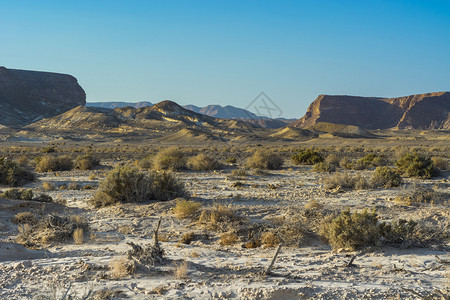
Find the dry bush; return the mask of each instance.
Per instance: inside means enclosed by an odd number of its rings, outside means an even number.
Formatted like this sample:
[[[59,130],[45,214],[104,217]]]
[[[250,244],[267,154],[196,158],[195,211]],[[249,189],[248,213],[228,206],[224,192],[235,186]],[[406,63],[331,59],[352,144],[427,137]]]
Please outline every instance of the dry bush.
[[[400,172],[405,176],[409,177],[430,178],[439,174],[439,171],[435,167],[431,159],[430,158],[417,153],[405,153],[399,158],[395,164]]]
[[[276,233],[270,232],[266,232],[262,234],[261,239],[262,244],[263,244],[267,247],[273,247],[279,244],[280,242],[280,241],[275,234]]]
[[[237,161],[238,160],[234,157],[230,157],[226,159],[227,164],[228,163],[235,164]]]
[[[51,191],[55,190],[55,188],[53,184],[49,182],[43,182],[42,187],[43,190],[46,191]]]
[[[347,157],[343,157],[339,162],[339,166],[342,168],[347,169],[351,169],[351,163],[352,163],[350,159]]]
[[[194,218],[199,210],[202,204],[198,202],[182,199],[183,200],[178,200],[176,205],[173,209],[174,214],[179,218],[181,219],[186,218]]]
[[[377,216],[375,212],[370,213],[366,210],[360,213],[356,212],[352,214],[348,209],[333,218],[326,218],[319,229],[320,235],[331,245],[333,249],[344,248],[353,250],[367,246],[379,244],[380,240],[380,230]]]
[[[186,244],[190,244],[196,237],[196,234],[193,232],[188,232],[190,233],[185,233],[181,238],[180,243]]]
[[[236,170],[232,170],[231,175],[232,173],[232,176],[240,177],[244,177],[248,176],[248,174],[246,170],[244,169],[234,169]]]
[[[238,237],[236,233],[232,232],[227,232],[229,233],[223,233],[220,238],[219,242],[221,246],[229,245],[233,245],[234,244],[238,241]]]
[[[252,156],[247,159],[246,164],[247,168],[262,169],[274,170],[282,168],[283,163],[283,159],[277,154],[259,149]]]
[[[203,210],[199,218],[198,223],[203,226],[209,229],[218,231],[223,232],[227,232],[238,227],[243,224],[243,218],[235,215],[235,214],[231,208],[221,205],[217,205],[209,209]]]
[[[278,224],[273,228],[271,228],[269,232],[273,233],[276,239],[284,245],[289,246],[299,246],[304,240],[310,231],[307,220],[301,213],[294,214],[276,219],[274,224]]]
[[[393,169],[386,166],[381,166],[383,167],[377,167],[375,170],[373,175],[371,179],[371,183],[372,187],[377,187],[390,188],[399,186],[402,182],[403,181],[401,176],[399,175],[397,171]]]
[[[214,158],[209,156],[202,153],[200,153],[194,157],[190,157],[187,162],[187,166],[192,170],[197,171],[199,171],[218,170],[222,168],[221,164],[215,159]]]
[[[37,222],[31,226],[19,226],[19,234],[16,241],[28,247],[37,247],[50,244],[50,243],[63,242],[73,239],[74,231],[79,228],[86,234],[89,230],[89,225],[86,219],[79,216],[69,216],[71,217],[56,215],[47,215],[37,220]]]
[[[82,170],[90,170],[99,165],[100,162],[98,158],[97,158],[91,153],[89,154],[81,155],[75,158],[75,168]]]
[[[336,165],[328,162],[326,161],[322,162],[321,162],[314,164],[313,169],[313,171],[320,172],[327,172],[331,173],[336,171]]]
[[[8,199],[27,200],[32,200],[33,198],[33,193],[31,189],[9,189],[0,194],[0,197]]]
[[[155,155],[152,160],[152,165],[153,169],[158,170],[180,170],[186,168],[186,160],[184,152],[180,150],[176,147],[171,147],[162,150]]]
[[[363,177],[359,175],[355,175],[353,176],[347,173],[335,173],[334,175],[324,178],[324,184],[326,189],[342,189],[347,190],[360,189],[364,189],[369,187],[367,180]]]
[[[72,170],[74,166],[74,163],[71,157],[66,155],[60,156],[55,156],[47,155],[37,159],[36,170],[38,172],[62,171]]]
[[[160,247],[159,243],[152,245],[148,245],[143,247],[137,244],[131,242],[127,242],[128,245],[133,248],[127,252],[128,259],[133,261],[137,263],[136,268],[141,267],[147,270],[150,266],[154,266],[156,263],[160,264],[164,262],[164,257],[165,251]]]
[[[444,157],[432,157],[431,159],[435,167],[439,170],[445,171],[448,170],[448,160]]]
[[[305,204],[304,207],[304,208],[308,210],[315,209],[321,209],[323,208],[323,204],[320,203],[315,200],[311,200]]]
[[[17,162],[7,159],[3,157],[0,157],[0,184],[6,185],[14,187],[21,186],[31,181],[35,181],[35,174],[32,172],[27,170]]]
[[[324,161],[324,159],[322,155],[318,152],[311,149],[307,149],[305,150],[301,150],[297,153],[293,155],[292,155],[291,159],[294,164],[299,165],[297,164],[313,165]]]
[[[16,224],[24,224],[35,225],[37,222],[37,220],[35,216],[32,212],[19,212],[21,213],[17,213],[12,221]]]
[[[136,267],[133,261],[129,260],[126,258],[119,258],[112,260],[109,265],[111,278],[116,279],[120,279],[133,274],[136,270]]]
[[[450,197],[449,193],[441,192],[436,191],[431,188],[421,187],[416,187],[414,191],[404,195],[397,196],[394,201],[400,204],[412,205],[426,203],[436,205],[442,204],[443,205],[448,205]]]
[[[387,161],[384,155],[379,155],[372,153],[368,153],[370,154],[367,154],[363,157],[359,159],[355,162],[350,164],[350,168],[356,170],[360,170],[373,168],[386,165]]]
[[[67,187],[67,189],[72,190],[80,190],[81,188],[81,186],[76,182],[71,182]]]
[[[180,197],[185,196],[186,192],[183,184],[178,181],[171,173],[163,172],[152,172],[149,174],[142,173],[137,169],[130,166],[118,166],[110,172],[104,180],[100,184],[99,189],[94,197],[90,202],[94,207],[101,207],[111,205],[118,203],[133,202],[144,202],[152,199],[159,200],[168,200]]]
[[[73,233],[73,237],[75,244],[79,245],[83,244],[84,240],[84,232],[82,228],[76,228]]]
[[[174,273],[176,279],[185,279],[187,276],[188,269],[188,265],[187,261],[183,261],[178,264],[176,264],[176,267]]]

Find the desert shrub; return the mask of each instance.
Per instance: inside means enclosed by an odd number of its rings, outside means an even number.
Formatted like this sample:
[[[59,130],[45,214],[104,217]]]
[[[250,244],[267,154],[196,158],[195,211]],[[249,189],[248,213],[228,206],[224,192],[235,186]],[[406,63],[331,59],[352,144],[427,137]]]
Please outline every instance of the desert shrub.
[[[46,154],[50,153],[54,153],[57,152],[57,148],[54,146],[49,146],[44,148],[40,151],[43,153],[47,153]]]
[[[304,207],[306,210],[317,209],[321,209],[323,208],[323,204],[320,203],[315,200],[311,200],[305,204]]]
[[[410,205],[425,203],[432,204],[444,204],[444,205],[449,203],[450,196],[448,193],[435,191],[431,188],[422,187],[418,187],[411,193],[405,195],[401,195],[395,198],[395,202]]]
[[[184,234],[183,235],[181,238],[180,243],[186,244],[190,244],[196,237],[195,233],[193,232],[189,232]]]
[[[51,196],[44,194],[40,194],[32,200],[35,200],[33,201],[44,202],[53,202],[53,198]],[[64,201],[66,201],[65,198]],[[64,203],[59,203],[62,204]]]
[[[276,239],[277,240],[287,246],[299,246],[306,237],[309,231],[307,227],[307,222],[305,217],[301,214],[294,214],[294,215],[283,217],[276,220],[276,226],[269,231],[269,232],[273,233]]]
[[[431,159],[435,167],[439,170],[444,170],[442,171],[448,170],[448,162],[446,158],[442,157],[432,157]]]
[[[134,262],[131,260],[126,259],[128,258],[121,257],[123,258],[118,258],[111,261],[109,265],[110,273],[110,277],[114,279],[119,279],[131,275],[136,271],[136,267]]]
[[[13,220],[13,223],[18,224],[26,224],[33,225],[37,223],[37,220],[35,216],[32,212],[21,212],[16,214]]]
[[[116,203],[133,202],[141,202],[151,200],[149,199],[166,200],[173,199],[177,197],[183,197],[186,193],[183,184],[179,182],[171,173],[163,172],[152,172],[148,175],[130,166],[116,166],[100,184],[99,189],[94,197],[90,202],[95,207],[99,207],[111,205]]]
[[[333,164],[329,162],[325,161],[324,161],[322,162],[321,162],[314,164],[313,169],[314,171],[319,172],[327,172],[331,173],[336,171],[336,165]]]
[[[84,233],[89,232],[89,225],[86,219],[78,216],[47,215],[37,220],[36,224],[28,226],[19,226],[19,234],[16,241],[28,247],[34,247],[46,245],[52,243],[69,241],[73,239],[74,231],[80,227]]]
[[[160,151],[153,157],[152,161],[152,165],[153,169],[158,170],[180,170],[186,168],[186,161],[185,154],[180,150],[176,147],[170,147]]]
[[[190,157],[187,162],[187,166],[191,169],[197,171],[201,171],[216,170],[221,169],[221,166],[219,162],[215,159],[202,153],[200,153],[194,157]]]
[[[342,168],[347,169],[351,169],[352,165],[352,164],[351,160],[347,157],[343,157],[339,162],[339,166]]]
[[[262,234],[261,239],[261,243],[265,245],[267,247],[273,247],[279,244],[280,242],[280,241],[275,234],[276,233],[270,232],[266,232]]]
[[[66,155],[60,156],[55,156],[47,155],[42,157],[41,157],[37,160],[36,169],[37,173],[38,172],[63,171],[72,170],[74,166],[74,163],[71,157]]]
[[[230,245],[234,244],[238,241],[238,237],[236,233],[232,232],[227,232],[229,233],[223,233],[220,238],[219,242],[221,246]]]
[[[73,237],[75,244],[79,245],[83,244],[84,240],[84,232],[82,228],[76,228],[73,233]]]
[[[244,169],[234,169],[236,170],[232,170],[232,176],[240,177],[244,177],[248,176],[248,174],[246,170]]]
[[[33,198],[33,193],[31,189],[10,189],[0,194],[0,198],[1,197],[9,199],[26,200],[32,200]]]
[[[49,182],[43,182],[42,187],[43,190],[46,191],[53,191],[55,188],[53,184]]]
[[[27,170],[17,162],[7,159],[3,157],[0,157],[0,184],[7,185],[14,187],[23,185],[28,182],[35,180],[35,174]]]
[[[293,163],[298,165],[299,164],[313,165],[317,163],[323,162],[324,160],[323,156],[318,152],[311,149],[305,149],[307,150],[302,150],[292,156],[291,159]]]
[[[382,155],[378,155],[373,153],[369,153],[355,162],[350,165],[351,168],[357,170],[361,170],[370,168],[374,168],[376,167],[385,165],[387,163],[386,158]]]
[[[176,205],[173,209],[174,214],[179,218],[183,219],[184,218],[190,218],[194,217],[197,213],[201,206],[201,203],[184,199],[177,201]]]
[[[267,169],[272,170],[279,169],[282,167],[283,163],[283,159],[277,154],[268,151],[258,150],[252,155],[254,156],[249,157],[246,162],[246,166],[250,168],[261,169]]]
[[[67,189],[72,190],[80,190],[81,188],[81,186],[76,182],[71,182],[67,187]]]
[[[90,170],[99,165],[100,162],[98,158],[97,158],[92,154],[84,154],[86,155],[81,155],[76,157],[75,162],[75,168],[82,170]]]
[[[177,280],[178,279],[184,279],[187,277],[188,267],[188,263],[185,261],[183,261],[177,264],[175,269],[174,274]]]
[[[364,189],[369,187],[367,180],[363,177],[359,175],[355,175],[353,176],[347,173],[334,173],[336,174],[324,178],[324,184],[326,189],[342,189],[347,190],[360,189]]]
[[[438,172],[435,168],[431,159],[420,154],[416,153],[405,153],[399,158],[395,164],[398,168],[401,173],[406,176],[409,177],[430,178],[434,176],[438,175]]]
[[[393,169],[386,166],[381,166],[383,167],[377,167],[375,170],[373,175],[371,179],[371,183],[373,187],[379,187],[390,188],[399,186],[402,182],[402,177],[394,170]]]
[[[233,164],[237,162],[237,159],[234,157],[230,157],[226,159],[226,162],[229,163]]]
[[[244,218],[237,216],[231,208],[221,205],[217,205],[209,209],[203,210],[198,220],[198,223],[206,228],[222,232],[227,232],[232,230],[238,227],[242,224]]]
[[[366,209],[362,213],[355,212],[352,214],[349,210],[345,210],[335,217],[330,220],[326,219],[320,227],[319,230],[320,235],[331,245],[333,249],[342,248],[347,248],[353,250],[361,248],[366,246],[378,244],[381,236],[380,231],[377,214],[374,212],[369,213]]]

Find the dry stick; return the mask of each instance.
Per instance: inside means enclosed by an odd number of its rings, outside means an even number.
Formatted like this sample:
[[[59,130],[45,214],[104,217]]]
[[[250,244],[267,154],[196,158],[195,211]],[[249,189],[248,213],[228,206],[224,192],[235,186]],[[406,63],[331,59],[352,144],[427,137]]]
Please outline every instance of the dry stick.
[[[162,219],[162,217],[160,217],[158,223],[156,230],[154,232],[154,246],[159,248],[158,234],[158,230],[159,230]]]
[[[354,267],[355,265],[353,263],[354,260],[356,259],[357,255],[353,255],[351,259],[345,266],[346,267]]]
[[[272,260],[270,264],[265,273],[265,275],[269,275],[271,270],[280,251],[282,244],[280,243]]]
[[[435,256],[436,258],[440,263],[445,264],[450,264],[450,261],[448,260],[444,260],[440,258],[436,255]]]

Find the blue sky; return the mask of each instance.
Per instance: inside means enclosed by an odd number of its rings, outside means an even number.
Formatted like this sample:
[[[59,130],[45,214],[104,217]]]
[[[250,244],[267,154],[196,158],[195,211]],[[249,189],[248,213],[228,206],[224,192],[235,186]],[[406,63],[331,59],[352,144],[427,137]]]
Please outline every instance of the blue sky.
[[[194,104],[200,106],[211,104],[232,105],[244,108],[263,90],[283,112],[283,117],[298,118],[304,114],[309,104],[320,94],[337,94],[394,97],[426,92],[450,90],[450,1],[244,1],[188,0],[146,1],[46,1],[0,0],[0,65],[11,68],[59,72],[74,75],[86,92],[88,101],[149,101],[154,103],[166,99],[174,100],[180,104]]]

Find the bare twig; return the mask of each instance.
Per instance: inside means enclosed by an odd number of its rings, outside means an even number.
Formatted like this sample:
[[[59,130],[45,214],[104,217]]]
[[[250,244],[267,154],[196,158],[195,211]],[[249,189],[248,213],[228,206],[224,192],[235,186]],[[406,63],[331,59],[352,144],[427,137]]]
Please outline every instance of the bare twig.
[[[450,265],[450,261],[446,260],[444,260],[440,258],[436,255],[435,256],[436,258],[440,263]]]
[[[158,234],[158,233],[162,219],[162,217],[160,217],[158,223],[156,230],[154,232],[154,245],[155,247],[159,247]]]
[[[357,256],[358,255],[353,255],[349,262],[344,266],[347,267],[354,267],[357,265],[353,264],[353,263]]]
[[[280,243],[272,260],[270,264],[265,273],[265,275],[269,275],[278,255],[280,251],[282,244]]]

